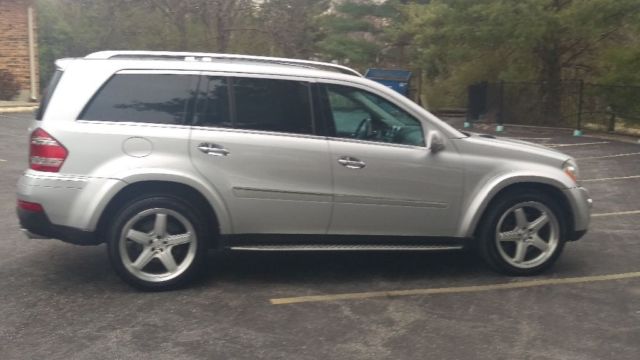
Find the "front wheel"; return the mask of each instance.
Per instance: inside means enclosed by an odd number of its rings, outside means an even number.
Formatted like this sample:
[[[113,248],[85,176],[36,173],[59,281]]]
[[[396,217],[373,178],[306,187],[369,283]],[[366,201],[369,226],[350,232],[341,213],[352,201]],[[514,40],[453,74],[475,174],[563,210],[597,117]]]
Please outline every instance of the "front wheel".
[[[510,193],[497,200],[487,212],[479,234],[479,249],[482,256],[489,265],[497,271],[513,275],[535,275],[547,269],[555,262],[562,252],[565,242],[565,223],[561,208],[549,195],[528,191],[518,193]]]
[[[184,285],[197,273],[206,256],[207,248],[204,240],[206,236],[203,217],[200,211],[182,200],[167,196],[157,195],[155,196],[143,196],[125,205],[116,216],[107,234],[108,251],[112,265],[120,277],[131,285],[144,290],[166,290]]]

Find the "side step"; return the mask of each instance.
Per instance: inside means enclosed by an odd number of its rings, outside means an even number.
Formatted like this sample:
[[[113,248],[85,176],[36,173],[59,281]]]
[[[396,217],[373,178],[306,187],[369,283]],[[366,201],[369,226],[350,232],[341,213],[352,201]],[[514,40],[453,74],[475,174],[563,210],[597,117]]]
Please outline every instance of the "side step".
[[[458,250],[463,249],[463,245],[359,245],[286,245],[266,245],[232,246],[228,249],[236,251],[439,251]]]

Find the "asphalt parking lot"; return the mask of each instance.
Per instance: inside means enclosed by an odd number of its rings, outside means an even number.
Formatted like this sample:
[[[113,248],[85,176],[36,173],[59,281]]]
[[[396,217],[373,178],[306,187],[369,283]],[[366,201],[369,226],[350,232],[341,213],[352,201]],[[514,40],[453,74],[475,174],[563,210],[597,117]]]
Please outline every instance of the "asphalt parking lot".
[[[638,359],[640,345],[640,144],[607,138],[571,136],[571,130],[510,127],[502,135],[554,146],[578,159],[582,181],[594,198],[593,218],[590,231],[582,240],[568,244],[562,257],[550,272],[534,278],[510,278],[490,272],[472,253],[348,253],[292,254],[252,253],[212,254],[205,278],[189,289],[162,293],[141,293],[123,284],[110,269],[104,245],[85,248],[47,240],[27,240],[20,232],[14,210],[16,181],[26,165],[26,125],[30,114],[0,114],[0,333],[0,358],[5,359],[206,359],[362,359],[381,358],[410,359]]]

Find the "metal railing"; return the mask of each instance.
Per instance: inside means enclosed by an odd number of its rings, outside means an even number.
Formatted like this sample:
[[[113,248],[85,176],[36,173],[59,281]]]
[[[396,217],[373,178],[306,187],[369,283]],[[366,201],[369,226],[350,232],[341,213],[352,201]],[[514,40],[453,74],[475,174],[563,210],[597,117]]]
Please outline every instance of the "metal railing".
[[[572,128],[579,132],[585,129],[604,131],[615,131],[625,128],[640,128],[640,86],[628,85],[611,85],[587,83],[581,80],[572,80],[551,84],[540,82],[514,82],[480,83],[470,86],[468,94],[468,121],[475,121],[481,118],[487,121],[494,121],[497,125],[512,124]]]

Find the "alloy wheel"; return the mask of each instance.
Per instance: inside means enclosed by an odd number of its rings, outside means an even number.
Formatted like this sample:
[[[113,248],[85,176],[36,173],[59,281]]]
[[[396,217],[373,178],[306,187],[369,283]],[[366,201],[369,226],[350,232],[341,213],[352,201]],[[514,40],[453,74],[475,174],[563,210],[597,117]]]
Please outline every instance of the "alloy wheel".
[[[164,208],[153,208],[141,212],[132,217],[124,226],[120,236],[118,250],[124,266],[126,270],[139,279],[152,282],[158,282],[167,281],[177,277],[186,271],[194,260],[197,248],[197,237],[193,226],[190,221],[176,211]]]
[[[560,235],[560,225],[554,213],[545,205],[536,201],[528,201],[516,204],[504,212],[498,221],[495,233],[495,240],[499,254],[508,264],[521,269],[528,269],[541,265],[551,258],[558,247]]]

